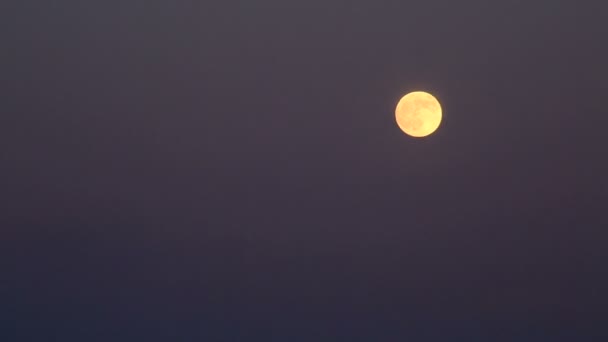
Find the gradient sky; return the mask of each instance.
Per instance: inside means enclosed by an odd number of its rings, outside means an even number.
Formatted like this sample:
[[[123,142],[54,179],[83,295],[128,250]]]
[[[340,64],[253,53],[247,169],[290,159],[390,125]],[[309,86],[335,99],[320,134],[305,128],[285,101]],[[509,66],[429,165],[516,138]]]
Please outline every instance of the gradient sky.
[[[5,341],[137,341],[282,342],[605,341],[608,336],[608,146],[606,98],[608,91],[608,6],[599,1],[464,1],[217,0],[23,1],[4,2],[0,7],[1,87],[0,172],[0,340]],[[413,139],[403,134],[394,122],[394,107],[401,96],[416,89],[432,92],[445,109],[441,128],[428,139]]]

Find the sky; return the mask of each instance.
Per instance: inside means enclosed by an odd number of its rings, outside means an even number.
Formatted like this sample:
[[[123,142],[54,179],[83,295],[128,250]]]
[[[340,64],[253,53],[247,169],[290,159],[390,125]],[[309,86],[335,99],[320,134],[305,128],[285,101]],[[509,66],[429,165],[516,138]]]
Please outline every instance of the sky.
[[[607,5],[597,1],[480,1],[203,0],[42,1],[26,0],[0,4],[1,91],[0,112],[0,340],[5,341],[137,341],[282,342],[605,341],[608,336],[608,216],[608,114],[605,103],[608,86]],[[418,90],[433,93],[444,108],[442,126],[430,137],[415,140],[399,131],[393,113],[401,95]]]

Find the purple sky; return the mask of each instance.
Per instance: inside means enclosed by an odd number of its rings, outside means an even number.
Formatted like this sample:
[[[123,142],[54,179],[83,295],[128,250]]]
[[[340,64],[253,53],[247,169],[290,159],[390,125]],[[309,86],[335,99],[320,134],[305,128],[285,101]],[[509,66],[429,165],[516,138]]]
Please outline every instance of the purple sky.
[[[1,5],[0,196],[0,341],[138,341],[273,342],[606,341],[608,309],[608,114],[605,101],[608,90],[608,7],[598,0],[589,5],[578,1],[349,1],[207,0],[39,1],[23,0]],[[441,128],[428,139],[412,139],[402,133],[394,122],[394,107],[403,94],[417,89],[434,93],[445,112]]]

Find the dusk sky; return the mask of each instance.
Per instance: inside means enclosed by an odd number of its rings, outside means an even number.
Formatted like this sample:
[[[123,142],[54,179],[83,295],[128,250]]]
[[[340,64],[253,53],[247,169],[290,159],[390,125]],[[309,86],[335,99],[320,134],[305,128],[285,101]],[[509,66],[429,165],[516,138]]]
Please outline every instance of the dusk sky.
[[[600,1],[363,0],[186,0],[58,1],[10,0],[0,6],[0,202],[0,341],[119,342],[193,341],[214,342],[580,342],[608,341],[608,5]],[[400,98],[411,91],[428,91],[438,98],[444,111],[440,128],[428,138],[412,138],[400,131],[395,121],[395,107]]]

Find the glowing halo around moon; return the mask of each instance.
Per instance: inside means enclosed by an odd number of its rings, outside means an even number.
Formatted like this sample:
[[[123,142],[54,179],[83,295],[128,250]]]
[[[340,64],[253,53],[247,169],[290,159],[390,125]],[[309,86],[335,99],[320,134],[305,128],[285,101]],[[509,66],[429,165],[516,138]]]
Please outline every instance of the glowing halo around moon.
[[[432,95],[425,92],[418,91],[412,92],[402,97],[397,106],[395,112],[396,120],[399,127],[404,133],[413,137],[425,137],[435,132],[441,123],[442,117],[442,109],[438,100]]]

